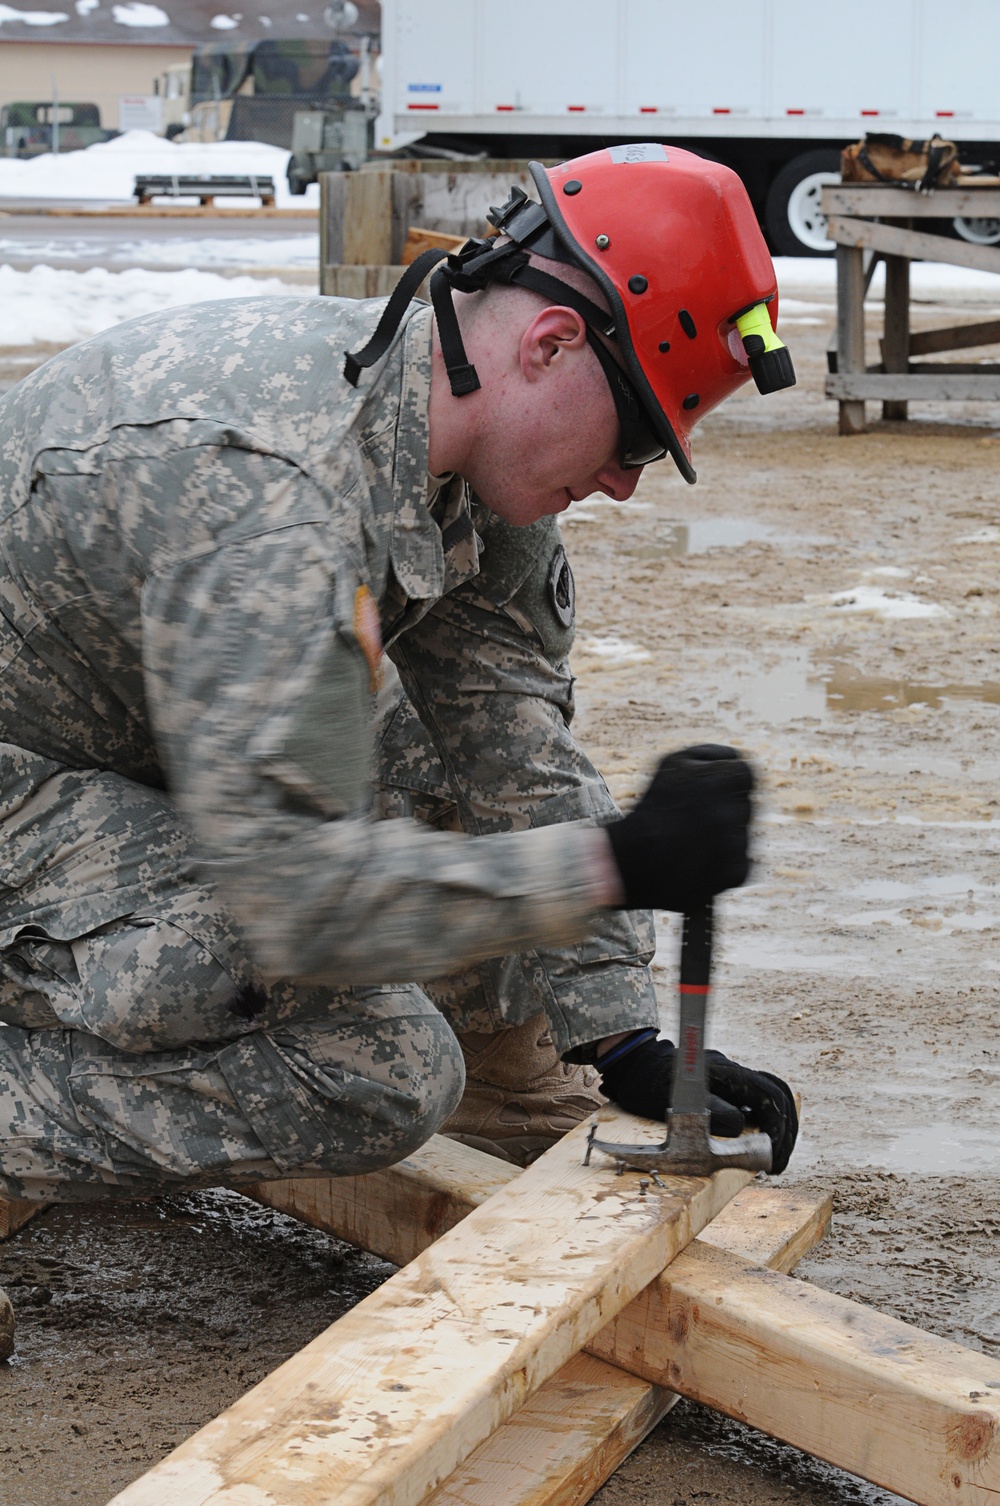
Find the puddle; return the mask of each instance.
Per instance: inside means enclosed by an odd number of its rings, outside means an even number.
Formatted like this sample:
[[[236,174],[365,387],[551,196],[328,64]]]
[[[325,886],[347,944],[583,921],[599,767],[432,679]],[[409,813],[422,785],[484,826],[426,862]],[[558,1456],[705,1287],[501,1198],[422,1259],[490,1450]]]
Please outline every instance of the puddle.
[[[730,696],[743,710],[775,726],[800,718],[827,718],[829,713],[892,712],[917,706],[936,711],[952,702],[971,701],[983,704],[1000,704],[1000,682],[961,683],[951,682],[937,684],[909,681],[898,677],[861,675],[842,660],[815,667],[805,651],[789,653],[773,666],[762,670],[755,668],[736,673],[728,685],[724,685],[718,703],[725,707]]]
[[[884,711],[918,705],[938,709],[949,700],[973,701],[1000,705],[1000,683],[987,681],[976,684],[950,683],[935,685],[884,677],[858,675],[842,663],[835,663],[825,680],[826,704],[830,709],[840,711]]]
[[[821,544],[823,539],[791,534],[754,519],[728,518],[705,518],[691,521],[673,521],[657,526],[655,540],[625,551],[630,556],[646,559],[658,559],[696,555],[720,548],[741,548],[753,543],[779,544],[785,546]]]
[[[997,1163],[996,1132],[953,1121],[939,1121],[903,1132],[881,1148],[869,1147],[858,1163],[902,1174],[966,1175],[975,1171],[995,1172]]]

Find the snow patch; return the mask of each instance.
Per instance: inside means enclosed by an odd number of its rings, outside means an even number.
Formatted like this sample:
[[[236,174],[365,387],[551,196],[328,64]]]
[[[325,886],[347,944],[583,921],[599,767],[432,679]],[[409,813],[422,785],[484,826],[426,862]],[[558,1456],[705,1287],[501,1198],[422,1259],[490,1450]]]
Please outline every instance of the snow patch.
[[[91,13],[100,7],[100,0],[76,0],[75,9],[78,15],[85,16]]]
[[[235,29],[239,23],[238,19],[232,16],[224,14],[218,14],[211,19],[210,26],[215,29],[222,30],[226,30]]]
[[[285,284],[279,278],[224,277],[216,273],[191,270],[158,273],[133,268],[116,274],[100,267],[83,272],[40,266],[24,273],[0,265],[0,338],[5,347],[26,346],[38,343],[66,345],[89,337],[120,322],[171,307],[226,298],[249,298],[278,295],[303,297],[302,289]]]
[[[941,605],[923,602],[909,593],[885,590],[876,586],[863,585],[834,594],[829,600],[830,606],[842,610],[868,614],[887,620],[895,620],[944,617],[949,615]]]
[[[31,26],[42,27],[53,26],[70,19],[68,13],[38,11],[26,12],[17,10],[4,4],[0,4],[0,26],[7,22],[19,22]]]
[[[113,19],[117,24],[134,28],[152,28],[170,25],[170,17],[159,7],[144,0],[126,0],[126,3],[113,5],[112,10]]]
[[[614,636],[601,637],[583,636],[577,640],[577,654],[591,656],[601,660],[608,665],[620,665],[644,662],[650,660],[652,656],[649,651],[635,644]]]

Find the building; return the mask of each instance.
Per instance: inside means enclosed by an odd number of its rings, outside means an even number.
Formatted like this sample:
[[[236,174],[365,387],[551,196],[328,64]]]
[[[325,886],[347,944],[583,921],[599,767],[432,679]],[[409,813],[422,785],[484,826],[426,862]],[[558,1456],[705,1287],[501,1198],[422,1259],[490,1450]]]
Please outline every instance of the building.
[[[19,100],[52,100],[54,90],[60,100],[98,103],[103,126],[120,129],[139,119],[142,112],[122,115],[122,99],[139,101],[157,91],[160,79],[171,66],[187,61],[195,47],[209,42],[299,38],[331,38],[335,31],[346,40],[378,36],[380,18],[378,0],[353,0],[358,16],[351,26],[339,27],[336,0],[236,0],[237,5],[251,4],[251,11],[221,10],[224,0],[62,0],[17,0],[16,6],[0,3],[0,105]]]

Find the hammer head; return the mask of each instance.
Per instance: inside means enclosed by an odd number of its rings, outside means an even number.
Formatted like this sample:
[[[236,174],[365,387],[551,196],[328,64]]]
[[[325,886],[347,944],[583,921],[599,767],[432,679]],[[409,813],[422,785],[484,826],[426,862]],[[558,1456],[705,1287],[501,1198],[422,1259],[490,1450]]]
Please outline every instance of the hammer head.
[[[622,1169],[647,1170],[670,1175],[709,1175],[726,1167],[769,1172],[772,1164],[772,1146],[768,1135],[760,1133],[747,1133],[735,1139],[720,1139],[709,1134],[710,1112],[706,1110],[690,1113],[667,1112],[667,1138],[659,1145],[643,1145],[604,1141],[596,1137],[596,1123],[591,1130],[584,1164],[589,1164],[591,1150],[597,1149],[611,1156]]]

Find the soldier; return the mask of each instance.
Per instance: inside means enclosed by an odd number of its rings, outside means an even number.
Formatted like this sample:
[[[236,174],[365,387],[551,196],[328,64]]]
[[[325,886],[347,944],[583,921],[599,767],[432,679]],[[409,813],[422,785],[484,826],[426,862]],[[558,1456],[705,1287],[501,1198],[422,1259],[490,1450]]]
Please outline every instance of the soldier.
[[[774,272],[741,184],[725,169],[672,149],[627,146],[533,172],[541,205],[515,194],[496,216],[498,240],[472,243],[431,278],[433,309],[409,299],[428,268],[421,260],[388,304],[317,299],[217,303],[129,322],[52,359],[0,403],[0,693],[5,741],[0,754],[0,1192],[35,1199],[80,1199],[289,1176],[355,1174],[394,1163],[441,1128],[524,1162],[597,1104],[597,1083],[625,1107],[665,1113],[673,1047],[658,1039],[649,906],[681,910],[746,878],[751,771],[730,749],[696,749],[665,759],[642,802],[624,819],[571,734],[573,583],[554,516],[593,490],[628,498],[644,465],[669,453],[690,480],[690,425],[748,378],[775,385]],[[738,1133],[747,1119],[769,1132],[780,1171],[796,1138],[795,1104],[780,1079],[714,1059],[715,1132]],[[395,669],[380,689],[384,649]]]

